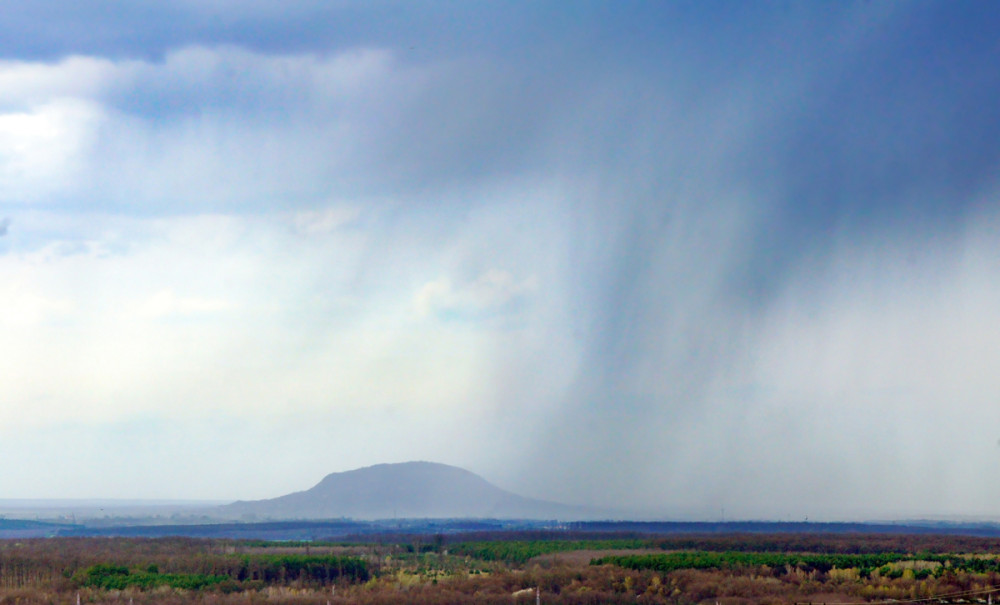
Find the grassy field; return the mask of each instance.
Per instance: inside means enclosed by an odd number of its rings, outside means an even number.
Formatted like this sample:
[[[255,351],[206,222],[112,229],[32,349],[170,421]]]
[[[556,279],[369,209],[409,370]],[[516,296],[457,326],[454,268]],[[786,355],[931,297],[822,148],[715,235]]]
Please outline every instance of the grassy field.
[[[1000,543],[996,539],[863,535],[848,536],[752,535],[661,537],[638,536],[518,540],[515,533],[507,540],[416,536],[389,543],[276,542],[163,538],[48,538],[0,541],[0,604],[75,603],[167,604],[172,603],[297,603],[321,605],[343,603],[500,603],[535,602],[535,590],[544,604],[653,603],[724,605],[911,602],[988,603],[1000,581]]]

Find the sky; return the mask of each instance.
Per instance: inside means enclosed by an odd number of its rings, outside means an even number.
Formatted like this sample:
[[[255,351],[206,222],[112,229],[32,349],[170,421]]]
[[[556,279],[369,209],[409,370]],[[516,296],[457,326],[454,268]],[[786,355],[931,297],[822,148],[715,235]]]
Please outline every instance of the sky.
[[[990,2],[737,2],[449,2],[215,0],[127,3],[104,0],[41,0],[0,8],[0,455],[3,498],[256,499],[307,489],[328,473],[386,462],[428,460],[461,466],[522,495],[576,504],[624,508],[672,519],[888,519],[955,515],[1000,517],[1000,268],[1000,7]]]

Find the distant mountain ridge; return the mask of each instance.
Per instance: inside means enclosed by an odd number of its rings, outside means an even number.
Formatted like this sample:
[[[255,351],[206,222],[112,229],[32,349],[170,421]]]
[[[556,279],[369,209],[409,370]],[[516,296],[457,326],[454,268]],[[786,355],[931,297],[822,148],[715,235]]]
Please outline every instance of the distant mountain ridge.
[[[255,501],[240,501],[220,507],[222,514],[230,518],[281,519],[309,519],[474,518],[509,519],[572,519],[593,518],[594,512],[585,508],[526,498],[498,488],[476,474],[458,467],[437,463],[420,461],[377,465],[328,475],[310,489],[275,498]]]

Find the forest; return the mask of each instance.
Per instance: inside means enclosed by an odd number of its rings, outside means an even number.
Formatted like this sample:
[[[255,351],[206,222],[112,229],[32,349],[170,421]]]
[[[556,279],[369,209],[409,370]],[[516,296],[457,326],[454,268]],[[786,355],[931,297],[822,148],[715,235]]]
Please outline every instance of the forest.
[[[400,535],[376,541],[277,541],[162,537],[32,538],[0,541],[0,604],[150,603],[276,603],[329,604],[542,602],[571,604],[648,603],[731,605],[819,603],[991,603],[1000,583],[1000,539],[941,535],[859,534],[593,535],[582,532],[486,532],[455,535]]]

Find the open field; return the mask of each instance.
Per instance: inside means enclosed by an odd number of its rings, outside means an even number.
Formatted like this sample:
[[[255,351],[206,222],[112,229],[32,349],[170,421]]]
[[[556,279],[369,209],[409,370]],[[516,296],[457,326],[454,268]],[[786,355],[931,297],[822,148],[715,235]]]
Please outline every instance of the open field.
[[[221,603],[381,604],[386,603],[534,603],[537,588],[541,602],[573,604],[620,603],[669,603],[675,605],[790,605],[796,603],[989,603],[1000,580],[1000,540],[943,536],[867,535],[744,535],[587,537],[564,535],[557,539],[515,539],[524,536],[512,532],[508,539],[475,540],[473,536],[410,536],[387,543],[280,542],[167,538],[46,538],[0,541],[0,604],[75,603],[165,604],[186,602]]]

